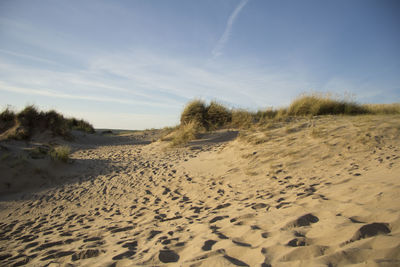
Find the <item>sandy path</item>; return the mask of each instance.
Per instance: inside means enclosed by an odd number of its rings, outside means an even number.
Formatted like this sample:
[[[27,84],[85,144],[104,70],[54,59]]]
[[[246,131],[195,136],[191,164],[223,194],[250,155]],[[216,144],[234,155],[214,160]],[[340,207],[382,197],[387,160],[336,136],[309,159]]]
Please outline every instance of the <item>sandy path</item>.
[[[2,201],[0,216],[0,262],[7,266],[19,265],[40,266],[53,263],[63,266],[121,266],[144,265],[150,266],[167,264],[182,266],[339,266],[347,264],[366,264],[370,266],[395,266],[400,264],[400,176],[399,141],[392,136],[398,134],[398,117],[391,122],[383,122],[378,119],[360,121],[343,118],[333,124],[329,119],[313,122],[300,122],[291,128],[279,127],[250,134],[243,139],[227,142],[193,142],[192,148],[162,150],[163,144],[139,145],[107,145],[81,149],[73,154],[76,164],[84,166],[85,171],[72,182],[39,192],[23,194],[23,199]],[[356,142],[354,136],[368,128],[373,145]],[[329,136],[318,137],[329,129]],[[312,129],[318,129],[318,134],[310,135]]]

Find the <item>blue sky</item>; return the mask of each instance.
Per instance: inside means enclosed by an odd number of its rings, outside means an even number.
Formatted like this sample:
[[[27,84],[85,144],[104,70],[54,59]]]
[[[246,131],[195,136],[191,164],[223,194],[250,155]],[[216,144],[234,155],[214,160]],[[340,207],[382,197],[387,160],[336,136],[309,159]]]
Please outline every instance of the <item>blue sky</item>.
[[[105,1],[1,0],[0,5],[0,107],[5,108],[8,104],[19,110],[27,104],[34,104],[43,109],[55,109],[67,115],[87,119],[99,128],[142,129],[176,125],[185,103],[194,98],[200,98],[206,101],[217,100],[231,107],[254,109],[286,106],[302,92],[317,91],[355,95],[357,101],[364,103],[383,103],[400,102],[400,1],[378,0],[327,1],[251,0],[183,0],[177,1],[135,0]]]

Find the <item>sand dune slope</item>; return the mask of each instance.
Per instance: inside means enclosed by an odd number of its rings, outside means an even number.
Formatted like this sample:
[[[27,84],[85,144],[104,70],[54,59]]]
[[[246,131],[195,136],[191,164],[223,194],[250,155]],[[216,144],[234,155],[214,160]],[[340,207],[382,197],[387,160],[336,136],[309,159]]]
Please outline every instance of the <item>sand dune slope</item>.
[[[72,156],[80,172],[68,182],[45,189],[4,197],[0,204],[0,265],[5,266],[156,266],[164,265],[179,266],[340,266],[352,264],[356,266],[400,266],[400,116],[362,116],[357,117],[329,117],[272,123],[264,127],[243,132],[235,139],[236,132],[219,132],[194,142],[183,148],[167,148],[167,144],[160,142],[149,144],[104,144],[97,146],[81,146]]]

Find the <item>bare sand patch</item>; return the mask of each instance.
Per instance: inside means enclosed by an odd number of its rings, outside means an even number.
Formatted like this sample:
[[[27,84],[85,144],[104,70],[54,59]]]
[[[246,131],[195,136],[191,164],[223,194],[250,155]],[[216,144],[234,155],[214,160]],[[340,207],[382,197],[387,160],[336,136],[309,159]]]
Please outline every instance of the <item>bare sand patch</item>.
[[[0,204],[0,265],[11,266],[16,265],[43,266],[53,263],[62,266],[157,266],[161,265],[182,266],[340,266],[348,264],[374,266],[395,266],[400,264],[400,179],[400,155],[399,151],[400,116],[329,116],[298,119],[287,122],[277,122],[266,127],[239,132],[227,130],[213,133],[179,148],[171,148],[164,142],[152,142],[156,136],[149,133],[146,137],[124,133],[120,135],[96,135],[91,138],[80,136],[73,145],[72,162],[67,165],[44,167],[57,181],[33,189],[20,187],[18,194],[3,194]],[[18,165],[19,174],[14,177],[30,180],[31,170]],[[2,146],[9,150],[17,149],[16,144],[8,143]]]

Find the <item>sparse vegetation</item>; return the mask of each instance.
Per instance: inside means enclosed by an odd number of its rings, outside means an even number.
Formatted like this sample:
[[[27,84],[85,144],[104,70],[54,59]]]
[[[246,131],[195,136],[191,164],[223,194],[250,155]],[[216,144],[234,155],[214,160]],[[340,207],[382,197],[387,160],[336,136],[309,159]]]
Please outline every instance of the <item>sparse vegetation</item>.
[[[73,118],[66,118],[61,114],[53,110],[45,112],[39,111],[35,106],[31,105],[26,107],[18,113],[15,113],[8,108],[5,109],[0,115],[0,131],[1,139],[8,139],[25,140],[30,138],[36,132],[42,132],[48,130],[52,133],[53,136],[61,136],[69,139],[71,130],[77,130],[89,133],[94,133],[94,127],[86,121]]]
[[[5,110],[0,113],[0,123],[4,124],[11,123],[13,122],[16,115],[15,114],[15,113],[8,108],[5,109]]]
[[[191,140],[198,138],[200,133],[202,133],[206,131],[204,127],[196,121],[192,121],[178,128],[172,135],[171,146],[176,146],[184,144],[190,141]]]
[[[200,132],[217,130],[222,128],[233,127],[241,129],[249,129],[254,126],[262,126],[269,125],[275,121],[289,121],[296,117],[328,115],[349,115],[372,114],[400,114],[400,103],[390,104],[370,105],[362,105],[350,100],[344,98],[334,97],[330,94],[313,93],[311,94],[304,94],[295,99],[287,108],[261,110],[256,112],[240,109],[230,109],[214,101],[207,105],[202,100],[194,100],[188,103],[181,114],[181,124],[175,128],[171,128],[172,133],[168,131],[161,140],[166,140],[171,141],[175,145],[184,143],[196,138]],[[321,133],[314,129],[310,134],[314,137],[318,137]],[[292,133],[296,129],[288,128],[286,133]]]
[[[309,95],[303,95],[294,100],[288,108],[287,115],[292,116],[301,116],[310,115],[314,116],[319,115],[327,115],[344,114],[348,115],[365,114],[369,111],[364,107],[354,102],[337,99],[333,98],[328,94],[311,94]]]
[[[207,112],[206,115],[206,126],[210,129],[214,129],[225,126],[226,125],[232,121],[232,113],[229,109],[222,105],[214,101],[212,101],[209,106],[206,107]]]
[[[95,133],[95,131],[92,125],[86,121],[81,119],[81,120],[76,119],[74,118],[70,118],[72,119],[67,119],[67,124],[70,129],[80,131],[87,133],[91,133],[89,134]]]
[[[367,109],[369,113],[374,114],[400,114],[400,103],[393,103],[391,104],[367,104],[363,106],[363,107]]]
[[[234,110],[232,113],[232,122],[231,124],[233,127],[242,128],[248,129],[249,128],[254,124],[255,120],[255,114],[245,110]]]
[[[195,123],[202,125],[204,128],[206,125],[206,116],[207,110],[205,105],[203,101],[198,100],[194,100],[190,102],[189,102],[184,109],[181,115],[181,120],[180,118],[181,125],[186,125],[192,122],[197,122]]]
[[[71,150],[69,146],[59,146],[50,150],[49,154],[52,160],[66,162],[68,162]]]

